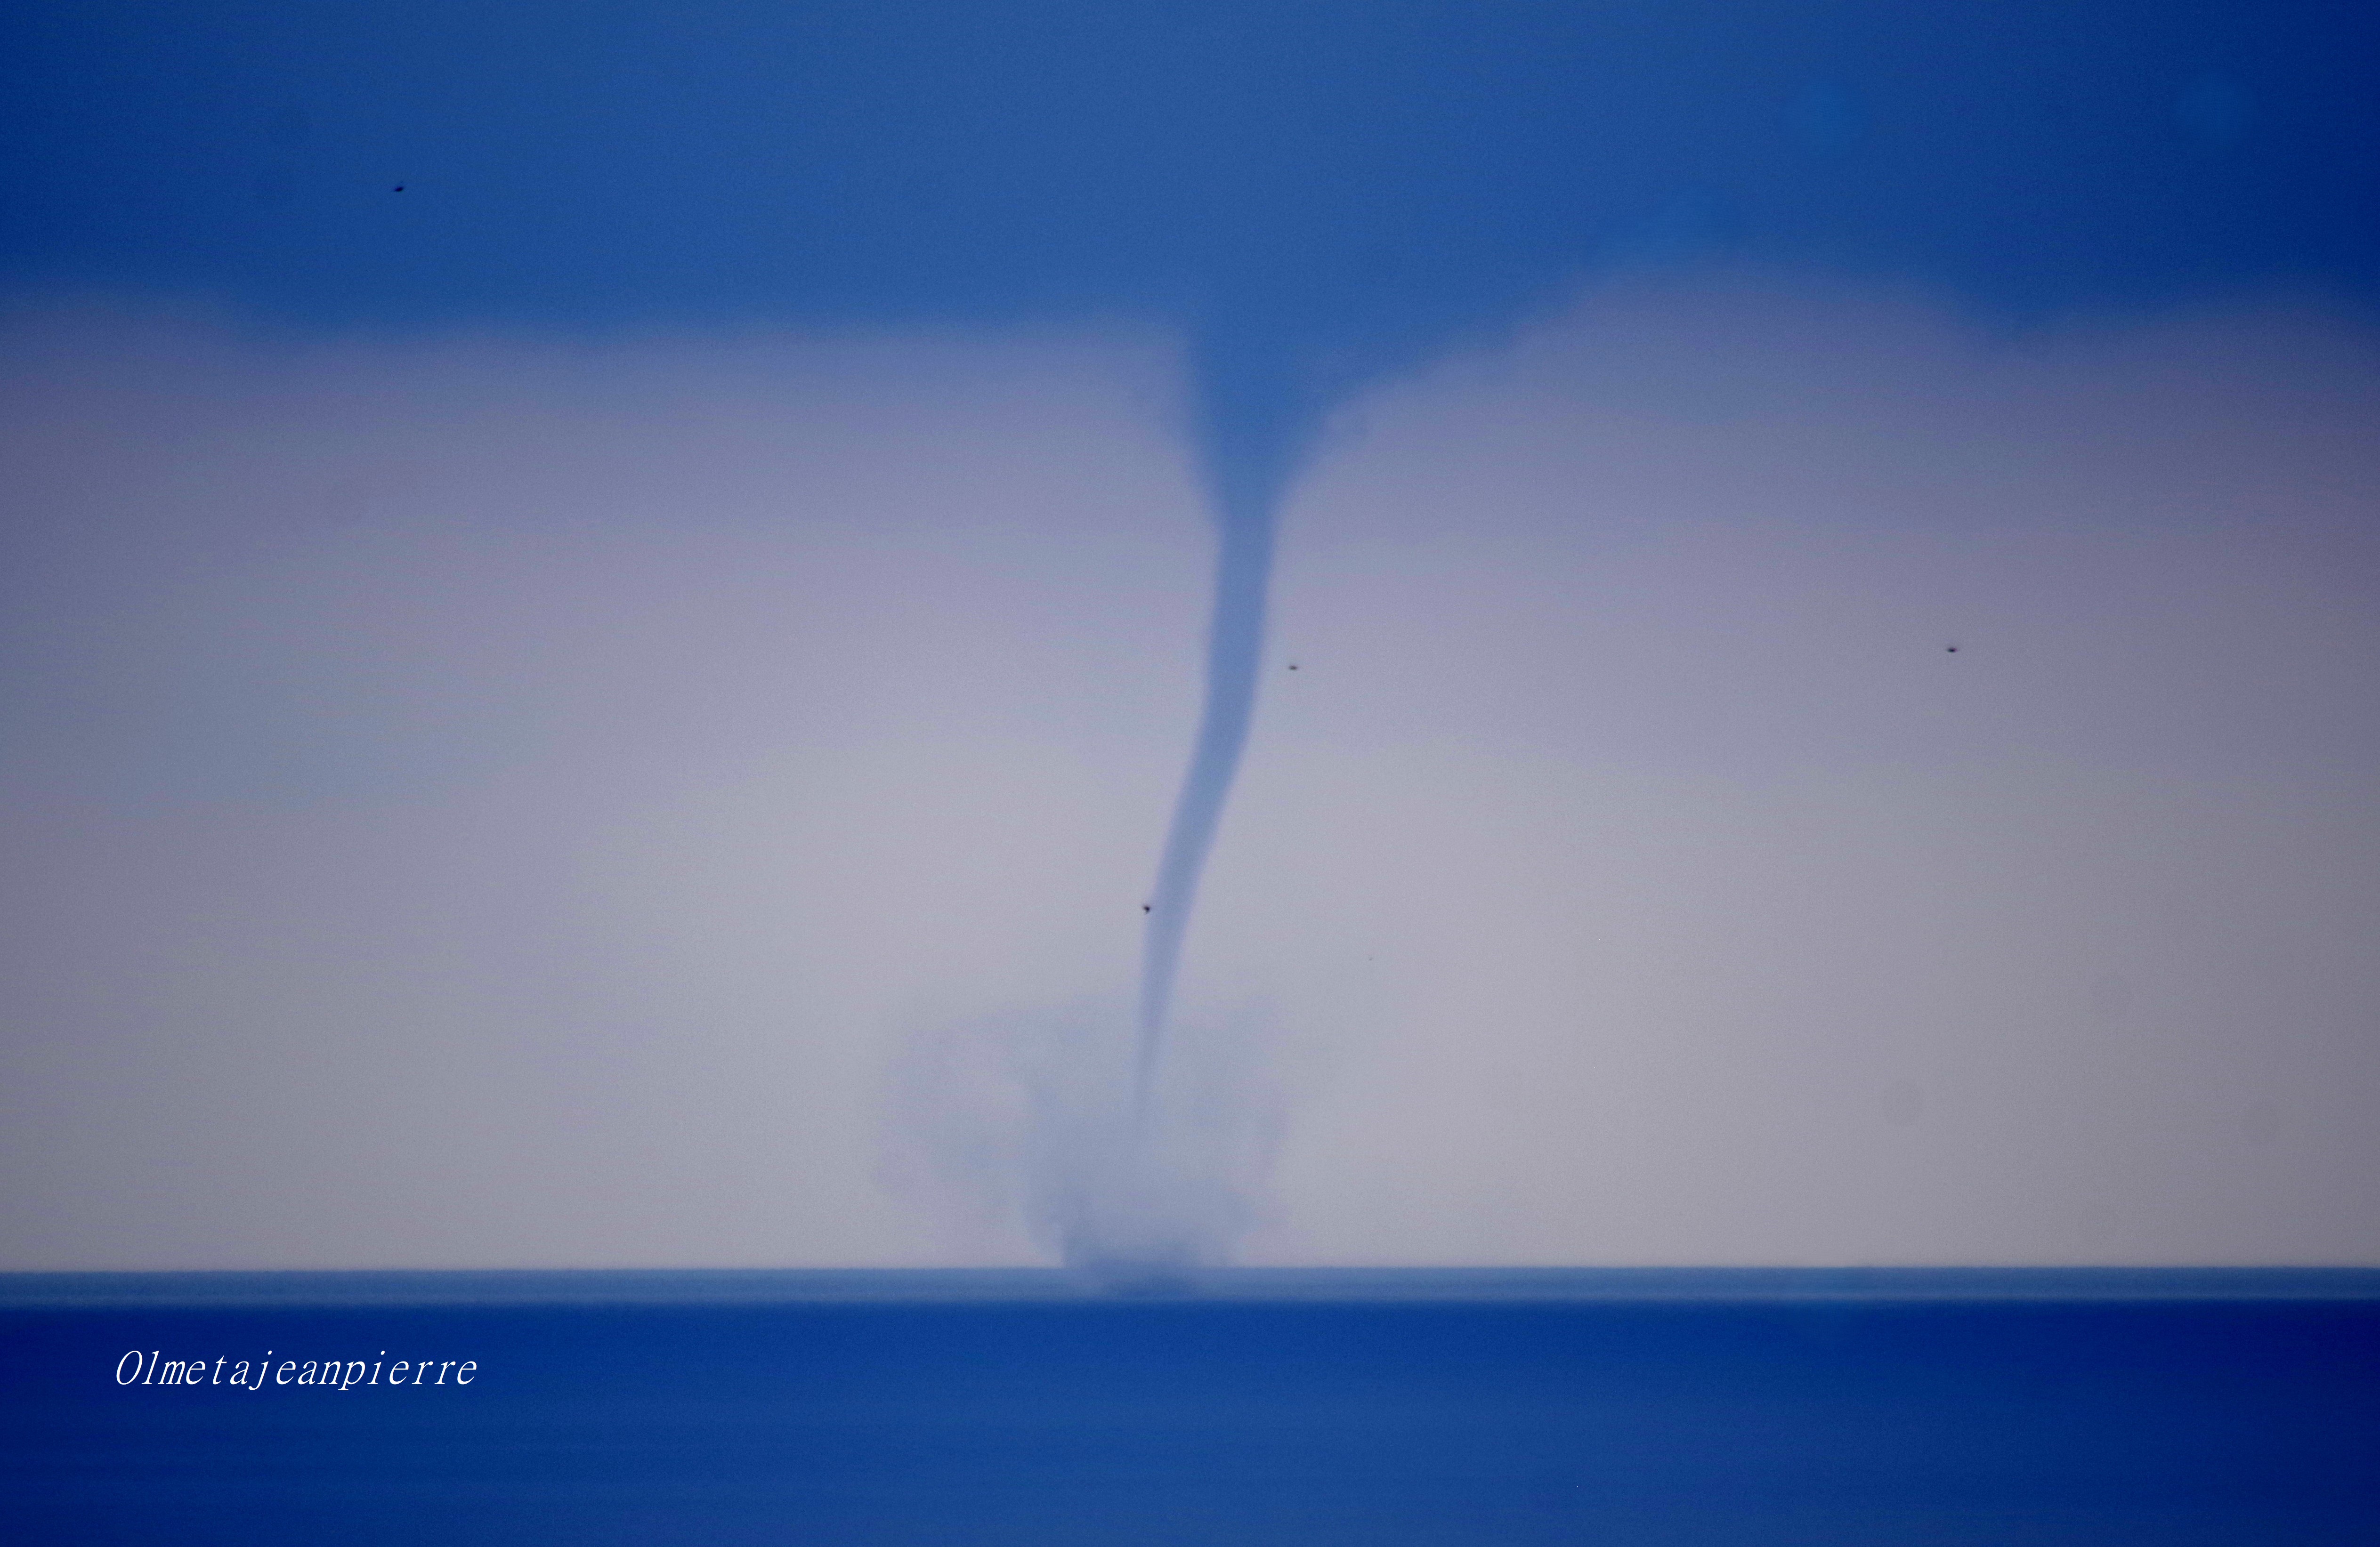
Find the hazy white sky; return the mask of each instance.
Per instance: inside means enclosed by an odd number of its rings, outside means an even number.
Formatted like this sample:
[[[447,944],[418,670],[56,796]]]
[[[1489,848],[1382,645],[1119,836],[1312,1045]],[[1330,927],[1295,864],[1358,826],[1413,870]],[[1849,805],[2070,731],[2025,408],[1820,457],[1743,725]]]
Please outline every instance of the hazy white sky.
[[[2284,301],[1992,338],[1922,297],[1717,272],[1617,286],[1352,405],[1287,510],[1264,700],[1189,942],[1183,1078],[1204,1083],[1222,1229],[1247,1263],[2380,1262],[2380,919],[2379,334],[2341,312]],[[133,303],[21,304],[0,327],[0,1268],[1038,1262],[1052,1083],[1098,1079],[1105,1015],[1121,1040],[1144,899],[1195,717],[1208,538],[1178,436],[1178,351],[1160,335],[288,339]]]

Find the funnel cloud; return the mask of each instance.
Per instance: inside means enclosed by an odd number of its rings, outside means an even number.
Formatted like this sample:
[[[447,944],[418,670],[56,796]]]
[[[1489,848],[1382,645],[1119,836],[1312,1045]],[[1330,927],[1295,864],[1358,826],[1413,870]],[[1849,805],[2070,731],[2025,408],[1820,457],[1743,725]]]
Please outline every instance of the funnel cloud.
[[[1133,1100],[1136,1111],[1148,1111],[1163,1050],[1174,985],[1199,881],[1248,738],[1259,677],[1280,505],[1308,433],[1313,411],[1274,351],[1232,347],[1213,340],[1198,354],[1196,440],[1199,465],[1216,528],[1215,582],[1205,658],[1205,700],[1189,767],[1175,805],[1148,912],[1137,1015]]]

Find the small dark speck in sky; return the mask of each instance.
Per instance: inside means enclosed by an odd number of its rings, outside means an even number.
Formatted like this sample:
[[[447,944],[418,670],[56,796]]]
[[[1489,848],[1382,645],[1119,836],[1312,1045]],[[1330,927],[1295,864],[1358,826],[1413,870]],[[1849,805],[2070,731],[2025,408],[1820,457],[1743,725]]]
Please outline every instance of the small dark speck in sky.
[[[406,185],[395,185],[393,191],[398,193],[405,192]]]
[[[1152,909],[1150,904],[1144,903],[1143,908],[1144,913],[1151,912]]]
[[[1293,671],[1299,669],[1297,663],[1292,662],[1288,664],[1288,670]]]
[[[1946,653],[1956,653],[1959,647],[1954,644],[1950,644],[1946,647]]]

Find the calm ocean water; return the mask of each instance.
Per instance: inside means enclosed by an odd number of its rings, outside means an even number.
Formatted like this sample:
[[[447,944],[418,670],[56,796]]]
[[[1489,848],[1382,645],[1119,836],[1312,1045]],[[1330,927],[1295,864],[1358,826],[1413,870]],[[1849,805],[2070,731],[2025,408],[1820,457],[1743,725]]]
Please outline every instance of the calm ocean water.
[[[2380,1543],[2380,1275],[2366,1273],[1247,1273],[1118,1293],[1057,1273],[0,1275],[0,1541],[79,1543]]]

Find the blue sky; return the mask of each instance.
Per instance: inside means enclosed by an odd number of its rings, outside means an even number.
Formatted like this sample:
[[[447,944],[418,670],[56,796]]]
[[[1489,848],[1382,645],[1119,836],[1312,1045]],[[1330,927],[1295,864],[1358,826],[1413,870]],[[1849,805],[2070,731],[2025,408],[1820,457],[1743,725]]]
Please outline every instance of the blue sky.
[[[2380,1261],[2375,848],[2380,240],[2380,21],[2358,6],[71,6],[0,19],[0,872],[4,1266],[86,1267],[1002,1263],[1049,1259],[1083,1211],[1139,1210],[1241,1261],[1331,1263]],[[1195,725],[1215,531],[1206,492],[1236,456],[1287,469],[1255,722],[1184,958],[1173,1190],[1102,1195],[1143,915]]]

